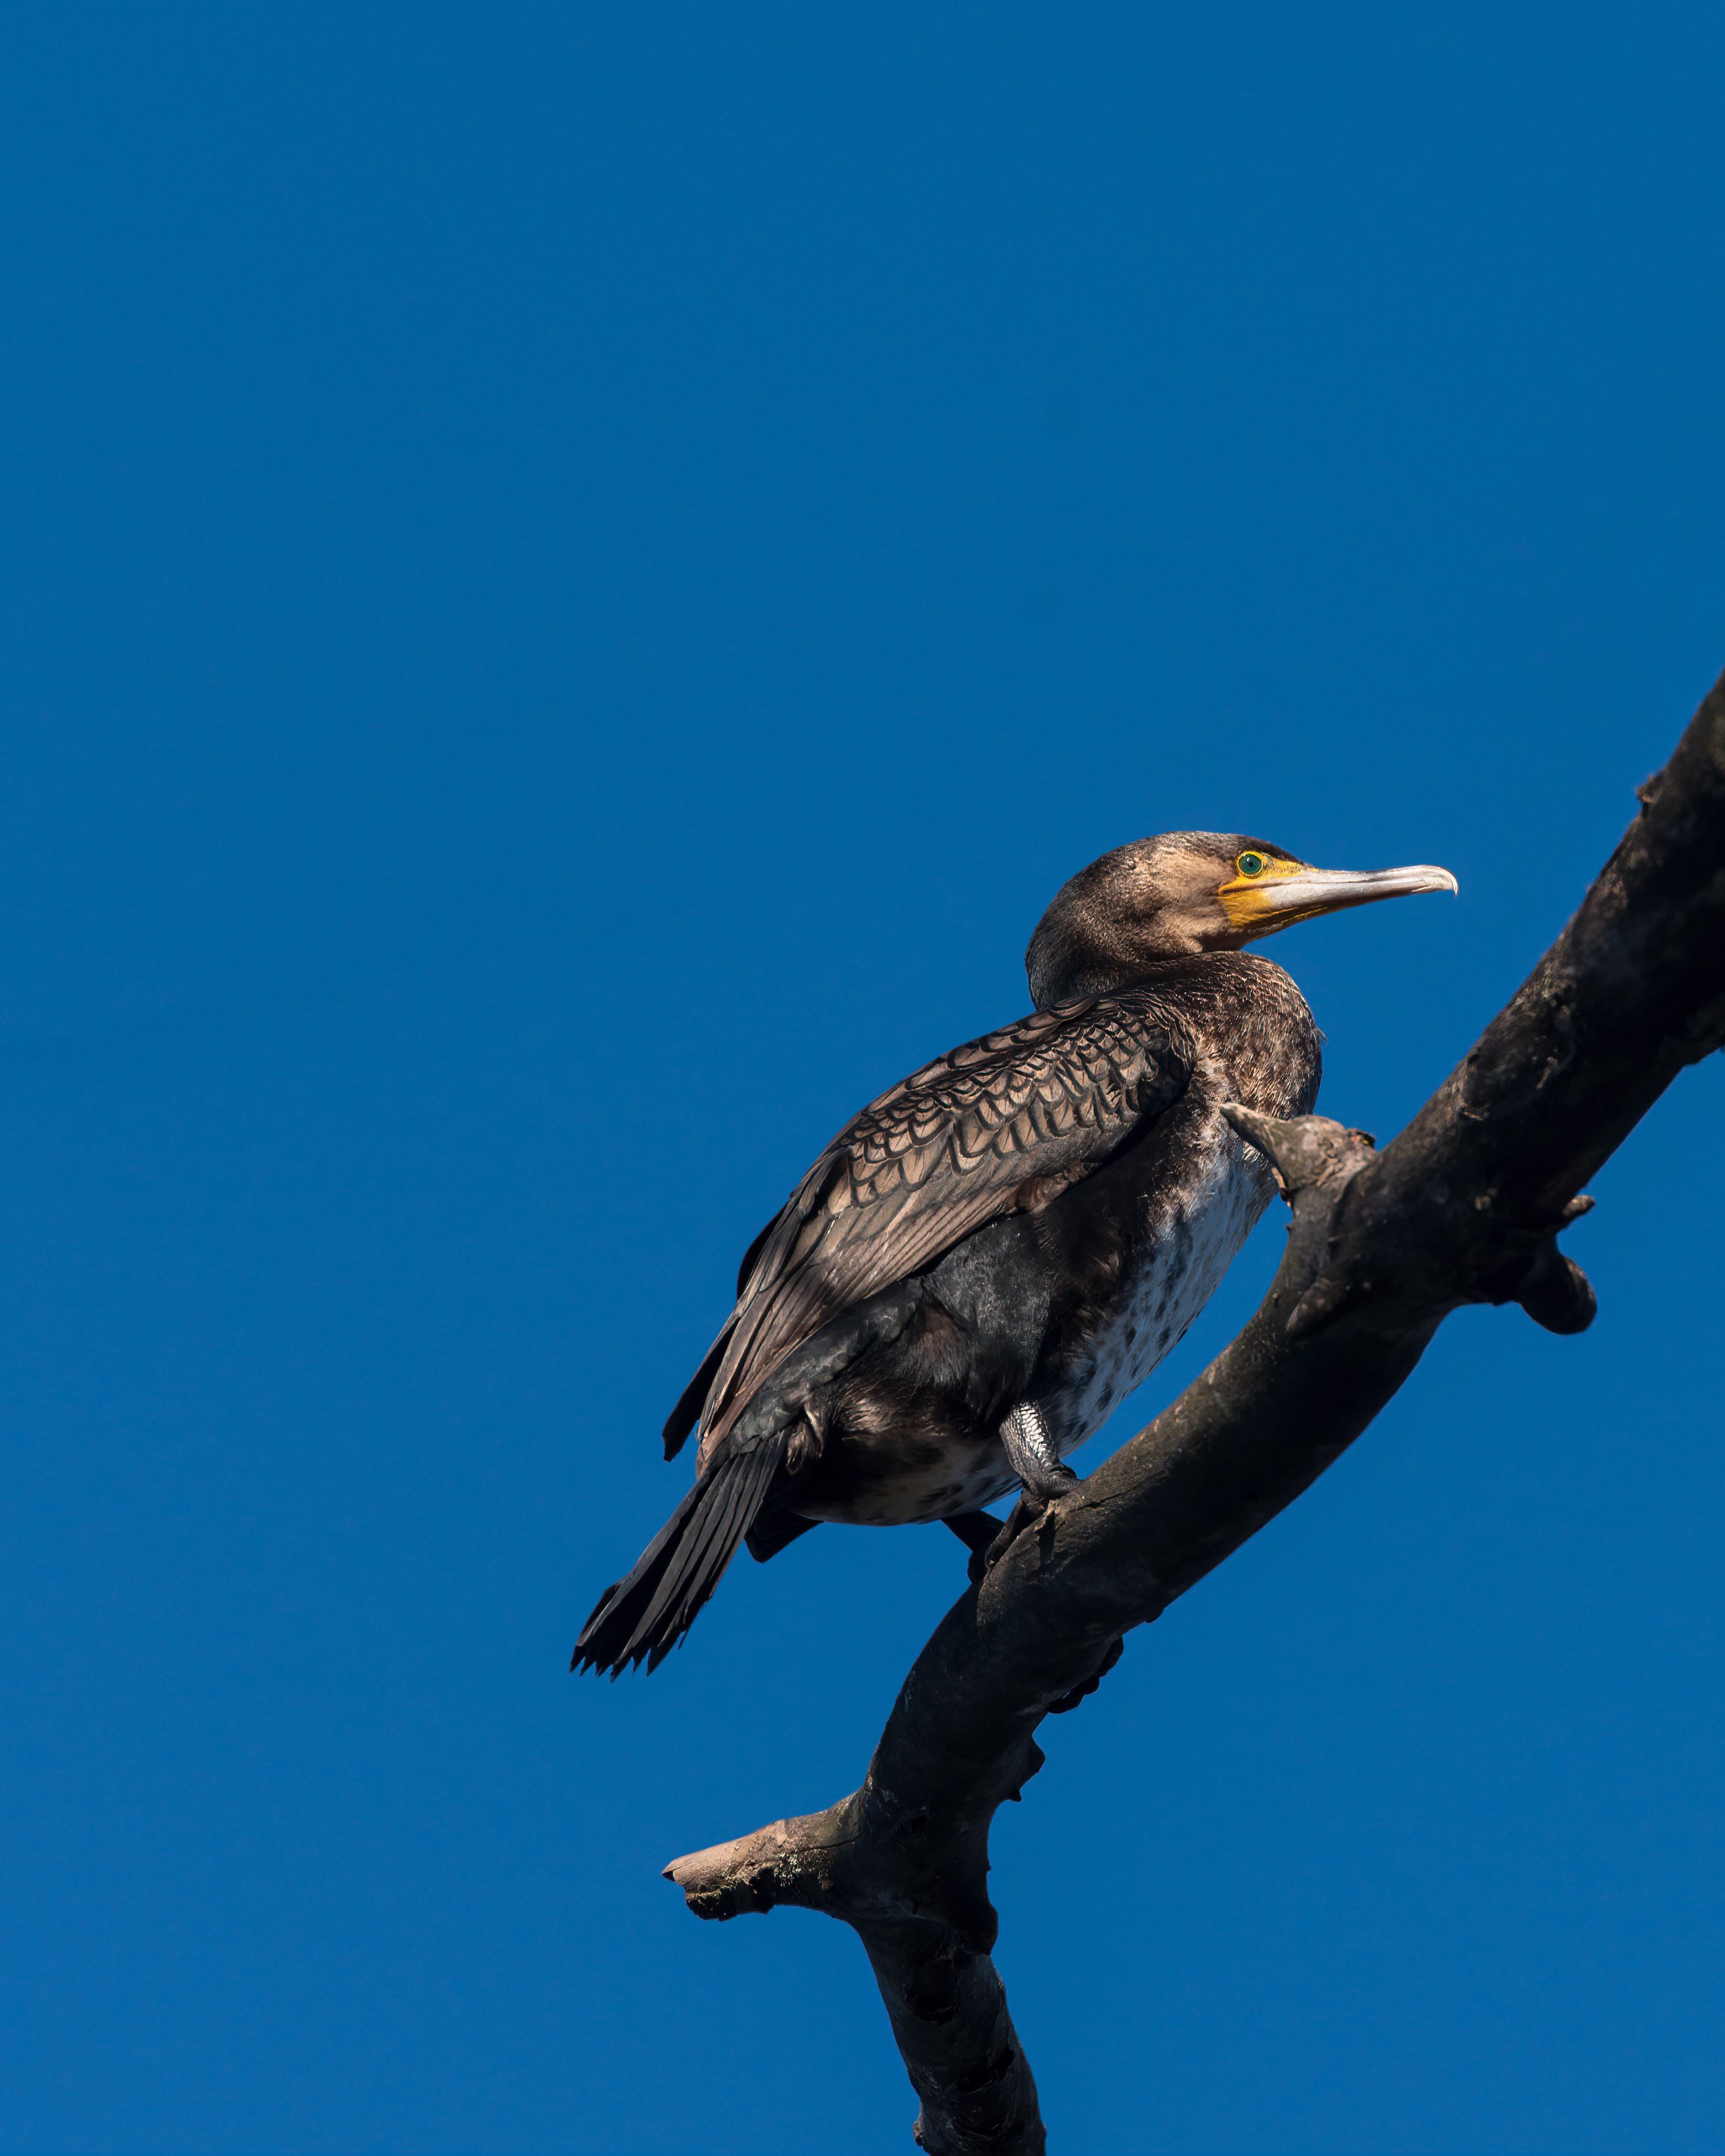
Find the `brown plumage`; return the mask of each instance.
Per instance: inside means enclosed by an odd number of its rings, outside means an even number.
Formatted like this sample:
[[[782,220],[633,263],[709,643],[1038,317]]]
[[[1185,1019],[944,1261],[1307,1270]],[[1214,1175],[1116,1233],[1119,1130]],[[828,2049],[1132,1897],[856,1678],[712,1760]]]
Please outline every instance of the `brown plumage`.
[[[1196,1314],[1270,1197],[1269,1173],[1219,1114],[1230,1098],[1277,1116],[1307,1111],[1317,1098],[1318,1034],[1288,975],[1239,947],[1301,918],[1404,891],[1455,887],[1446,871],[1325,872],[1245,836],[1178,832],[1117,850],[1069,881],[1040,922],[1025,960],[1037,1008],[1025,1018],[937,1059],[870,1104],[824,1150],[742,1260],[736,1306],[664,1429],[667,1457],[698,1427],[696,1482],[629,1575],[603,1596],[577,1643],[576,1666],[654,1666],[680,1639],[743,1538],[763,1558],[819,1521],[947,1519],[974,1548],[993,1531],[978,1507],[1019,1481],[1046,1496],[1071,1476],[1059,1462],[1161,1358]]]

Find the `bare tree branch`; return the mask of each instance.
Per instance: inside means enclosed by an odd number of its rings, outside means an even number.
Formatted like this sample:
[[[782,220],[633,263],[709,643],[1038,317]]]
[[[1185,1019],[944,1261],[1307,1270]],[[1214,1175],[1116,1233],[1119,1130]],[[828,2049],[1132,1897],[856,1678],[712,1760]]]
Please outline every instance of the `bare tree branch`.
[[[1045,2146],[1034,2082],[990,1956],[998,1922],[986,1892],[989,1823],[1041,1764],[1036,1725],[1094,1688],[1130,1628],[1148,1621],[1301,1492],[1354,1440],[1405,1380],[1445,1316],[1466,1303],[1516,1301],[1551,1331],[1579,1332],[1592,1319],[1593,1291],[1554,1238],[1589,1203],[1576,1194],[1682,1068],[1725,1043],[1725,679],[1721,679],[1661,772],[1639,791],[1643,808],[1550,952],[1452,1075],[1387,1151],[1319,1116],[1275,1124],[1239,1108],[1230,1118],[1275,1163],[1292,1209],[1289,1245],[1268,1296],[1244,1331],[1181,1397],[1065,1497],[1034,1516],[989,1573],[949,1611],[908,1675],[860,1789],[831,1808],[677,1860],[667,1869],[696,1915],[717,1919],[789,1903],[849,1922],[864,1942],[921,2107],[916,2138],[937,2156],[1017,2156]]]

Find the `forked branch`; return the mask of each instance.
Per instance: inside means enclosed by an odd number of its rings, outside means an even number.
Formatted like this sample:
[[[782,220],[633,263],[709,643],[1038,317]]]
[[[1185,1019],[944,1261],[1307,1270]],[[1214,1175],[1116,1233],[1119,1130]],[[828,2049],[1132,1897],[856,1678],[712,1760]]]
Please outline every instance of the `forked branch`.
[[[921,2107],[916,2138],[937,2156],[1019,2156],[1045,2145],[1034,2082],[990,1956],[998,1922],[986,1890],[989,1823],[1043,1763],[1034,1734],[1043,1717],[1094,1689],[1129,1629],[1148,1621],[1301,1492],[1354,1440],[1404,1381],[1445,1315],[1467,1302],[1517,1302],[1553,1332],[1578,1332],[1593,1317],[1593,1291],[1554,1239],[1589,1204],[1577,1194],[1681,1069],[1725,1043],[1725,679],[1702,705],[1665,769],[1640,788],[1641,811],[1557,942],[1517,995],[1412,1122],[1381,1155],[1364,1136],[1317,1116],[1276,1124],[1237,1108],[1230,1119],[1275,1165],[1293,1213],[1286,1251],[1267,1297],[1248,1326],[1184,1394],[1070,1493],[1040,1513],[944,1619],[907,1676],[861,1787],[836,1805],[676,1861],[667,1869],[697,1916],[721,1918],[787,1904],[823,1911],[853,1925],[866,1948]]]

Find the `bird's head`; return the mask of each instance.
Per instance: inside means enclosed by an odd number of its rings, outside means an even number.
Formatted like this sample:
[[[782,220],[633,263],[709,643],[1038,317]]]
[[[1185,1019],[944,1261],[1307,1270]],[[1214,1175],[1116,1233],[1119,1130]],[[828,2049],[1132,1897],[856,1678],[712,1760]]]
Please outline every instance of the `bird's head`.
[[[1025,957],[1032,994],[1039,1009],[1073,997],[1111,992],[1163,959],[1231,949],[1319,915],[1414,892],[1459,889],[1448,870],[1427,865],[1363,872],[1317,869],[1270,842],[1241,834],[1178,832],[1143,839],[1107,853],[1072,877],[1055,896],[1035,930]]]

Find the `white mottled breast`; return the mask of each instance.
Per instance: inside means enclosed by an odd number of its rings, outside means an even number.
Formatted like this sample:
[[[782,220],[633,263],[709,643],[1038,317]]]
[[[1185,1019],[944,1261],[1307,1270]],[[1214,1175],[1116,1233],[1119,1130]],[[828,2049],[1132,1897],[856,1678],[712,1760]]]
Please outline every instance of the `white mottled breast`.
[[[1179,1188],[1147,1193],[1142,1236],[1121,1307],[1093,1338],[1087,1363],[1080,1365],[1058,1398],[1044,1405],[1057,1447],[1063,1456],[1091,1435],[1178,1343],[1212,1296],[1274,1194],[1274,1185],[1260,1158],[1216,1116],[1201,1152],[1198,1174],[1181,1178]]]

